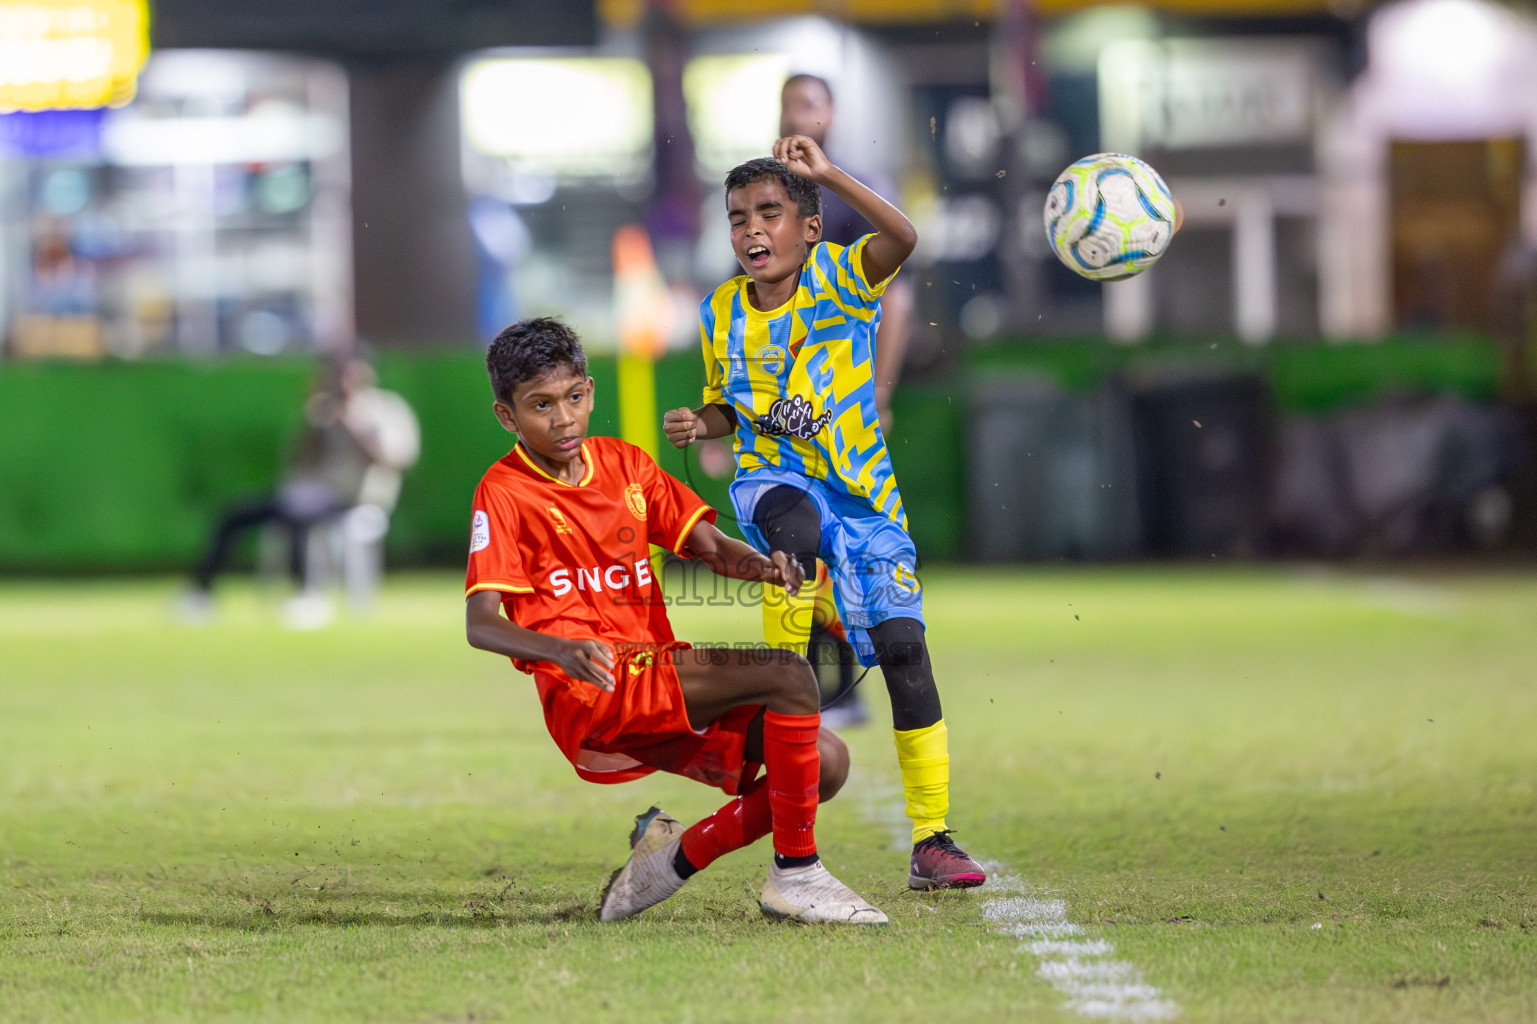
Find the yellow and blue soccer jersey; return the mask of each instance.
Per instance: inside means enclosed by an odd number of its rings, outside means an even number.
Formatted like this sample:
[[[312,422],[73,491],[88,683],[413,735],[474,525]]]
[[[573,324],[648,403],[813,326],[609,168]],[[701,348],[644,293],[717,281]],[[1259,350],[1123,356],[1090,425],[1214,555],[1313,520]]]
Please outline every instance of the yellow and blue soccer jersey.
[[[748,298],[749,279],[744,274],[724,283],[701,304],[701,337],[707,377],[703,403],[732,406],[738,418],[734,441],[739,480],[762,469],[797,474],[822,482],[905,528],[906,519],[876,412],[873,372],[874,344],[880,317],[879,301],[890,279],[872,284],[864,277],[860,255],[871,234],[847,247],[821,242],[812,247],[793,297],[775,311],[755,310]]]

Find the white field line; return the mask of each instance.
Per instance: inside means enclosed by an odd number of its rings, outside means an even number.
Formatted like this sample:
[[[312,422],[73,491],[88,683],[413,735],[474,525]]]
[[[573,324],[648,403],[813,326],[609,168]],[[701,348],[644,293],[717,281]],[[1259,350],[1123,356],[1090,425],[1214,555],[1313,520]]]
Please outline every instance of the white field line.
[[[999,862],[983,862],[989,877],[981,891],[983,915],[992,931],[1022,940],[1017,950],[1035,959],[1037,975],[1066,997],[1065,1007],[1084,1017],[1142,1021],[1167,1020],[1177,1016],[1179,1007],[1146,981],[1130,961],[1111,959],[1115,946],[1102,939],[1083,937],[1084,928],[1068,921],[1067,903],[1023,881]],[[895,849],[910,850],[910,829],[900,788],[866,779],[864,812],[867,819],[890,829]]]

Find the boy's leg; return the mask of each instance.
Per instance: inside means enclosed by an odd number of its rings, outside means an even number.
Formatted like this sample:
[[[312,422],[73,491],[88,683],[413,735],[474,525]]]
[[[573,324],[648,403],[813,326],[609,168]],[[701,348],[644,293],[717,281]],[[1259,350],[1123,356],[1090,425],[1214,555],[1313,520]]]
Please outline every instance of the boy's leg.
[[[769,551],[781,550],[800,561],[806,580],[796,595],[790,595],[781,587],[765,585],[762,609],[764,636],[769,646],[805,655],[811,631],[816,594],[816,561],[821,538],[820,518],[816,509],[801,489],[784,483],[765,492],[753,509],[753,524],[767,541]]]
[[[761,777],[744,787],[741,795],[687,829],[656,806],[638,816],[630,840],[632,851],[628,862],[613,874],[600,900],[600,919],[608,921],[621,920],[661,902],[680,890],[687,879],[727,853],[750,845],[772,831],[772,815],[767,780]],[[846,780],[849,764],[847,747],[832,731],[821,728],[817,743],[820,756],[819,803],[833,798]],[[756,716],[745,730],[744,761],[764,763],[763,714]]]
[[[771,817],[766,780],[759,778],[744,788],[742,795],[728,803],[714,814],[690,826],[683,834],[679,861],[675,865],[684,878],[704,868],[723,855],[751,844],[771,832]],[[818,803],[830,800],[842,787],[848,772],[848,749],[835,734],[824,728],[819,731],[818,743],[820,766]],[[763,758],[761,719],[756,719],[748,734],[745,756],[747,760],[761,762]]]
[[[851,638],[864,664],[880,664],[892,703],[894,739],[915,842],[908,883],[915,888],[965,887],[983,884],[985,872],[951,842],[945,820],[948,811],[949,765],[947,731],[924,635],[921,585],[915,574],[916,552],[904,528],[885,516],[859,512],[839,516],[836,504],[831,518],[823,524],[825,546],[837,570],[834,580]]]
[[[884,620],[868,630],[892,703],[894,735],[914,844],[909,880],[912,888],[964,888],[982,884],[986,880],[982,868],[951,841],[945,820],[949,803],[949,766],[947,730],[925,640],[923,623],[906,616]]]
[[[802,657],[778,649],[760,652],[734,651],[725,665],[714,664],[713,651],[684,651],[678,653],[677,674],[691,725],[699,730],[741,705],[763,705],[762,759],[767,777],[776,862],[790,866],[813,863],[816,858],[814,827],[821,763],[817,743],[819,728],[819,691],[809,665]]]
[[[846,628],[837,610],[835,588],[831,571],[819,562],[812,630],[807,654],[817,671],[823,694],[822,720],[825,726],[838,730],[844,730],[865,725],[869,720],[869,713],[857,684],[862,679],[854,674],[858,659],[847,637]]]
[[[688,650],[676,652],[676,674],[691,726],[698,731],[740,705],[763,705],[761,751],[766,777],[763,787],[725,809],[717,836],[726,846],[762,828],[764,804],[776,854],[759,904],[767,915],[810,923],[882,924],[887,918],[833,877],[817,856],[814,829],[816,807],[824,787],[819,745],[823,740],[818,711],[819,694],[814,676],[804,658],[784,651],[737,652],[724,664],[714,664],[714,651]],[[635,851],[605,892],[599,914],[609,921],[631,915],[669,896],[700,866],[683,853],[682,834],[673,839],[673,820],[656,812],[632,841]],[[698,832],[689,845],[706,853],[710,846]],[[843,745],[828,734],[840,755]]]

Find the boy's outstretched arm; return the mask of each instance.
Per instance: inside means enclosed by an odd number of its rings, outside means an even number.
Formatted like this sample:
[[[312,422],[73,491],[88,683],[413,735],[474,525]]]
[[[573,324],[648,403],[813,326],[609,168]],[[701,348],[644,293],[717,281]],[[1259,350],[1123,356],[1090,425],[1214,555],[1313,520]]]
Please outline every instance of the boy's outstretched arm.
[[[664,433],[670,443],[676,448],[683,449],[697,441],[722,437],[731,433],[736,428],[736,413],[730,406],[707,404],[696,410],[685,407],[667,411],[663,420]]]
[[[552,636],[528,629],[511,622],[500,614],[502,593],[492,590],[483,590],[470,594],[466,601],[466,627],[468,643],[475,648],[526,661],[554,663],[573,678],[591,683],[606,691],[614,690],[613,670],[614,659],[609,647],[595,640],[574,640]]]
[[[728,537],[711,523],[701,520],[688,535],[685,546],[687,550],[711,568],[716,574],[738,579],[768,583],[780,586],[792,594],[797,593],[804,580],[804,574],[798,562],[781,551],[776,551],[770,556],[766,556],[741,541]]]
[[[830,162],[815,141],[805,136],[789,136],[776,140],[773,155],[792,173],[829,188],[874,226],[876,233],[862,250],[862,270],[867,281],[874,285],[889,278],[913,252],[917,241],[917,231],[903,213],[877,193]]]

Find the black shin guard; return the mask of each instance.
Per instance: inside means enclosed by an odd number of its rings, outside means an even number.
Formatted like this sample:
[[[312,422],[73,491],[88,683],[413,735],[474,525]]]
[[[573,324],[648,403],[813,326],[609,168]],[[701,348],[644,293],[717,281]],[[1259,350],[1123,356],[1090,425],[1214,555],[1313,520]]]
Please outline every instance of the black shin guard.
[[[783,551],[798,561],[808,582],[815,580],[817,558],[821,543],[820,518],[815,506],[802,490],[787,484],[781,484],[770,489],[759,499],[754,510],[753,523],[764,536],[772,551]]]
[[[934,724],[942,718],[942,709],[926,645],[922,623],[910,617],[897,617],[878,624],[868,631],[887,685],[892,707],[894,730],[903,731],[925,728]]]

